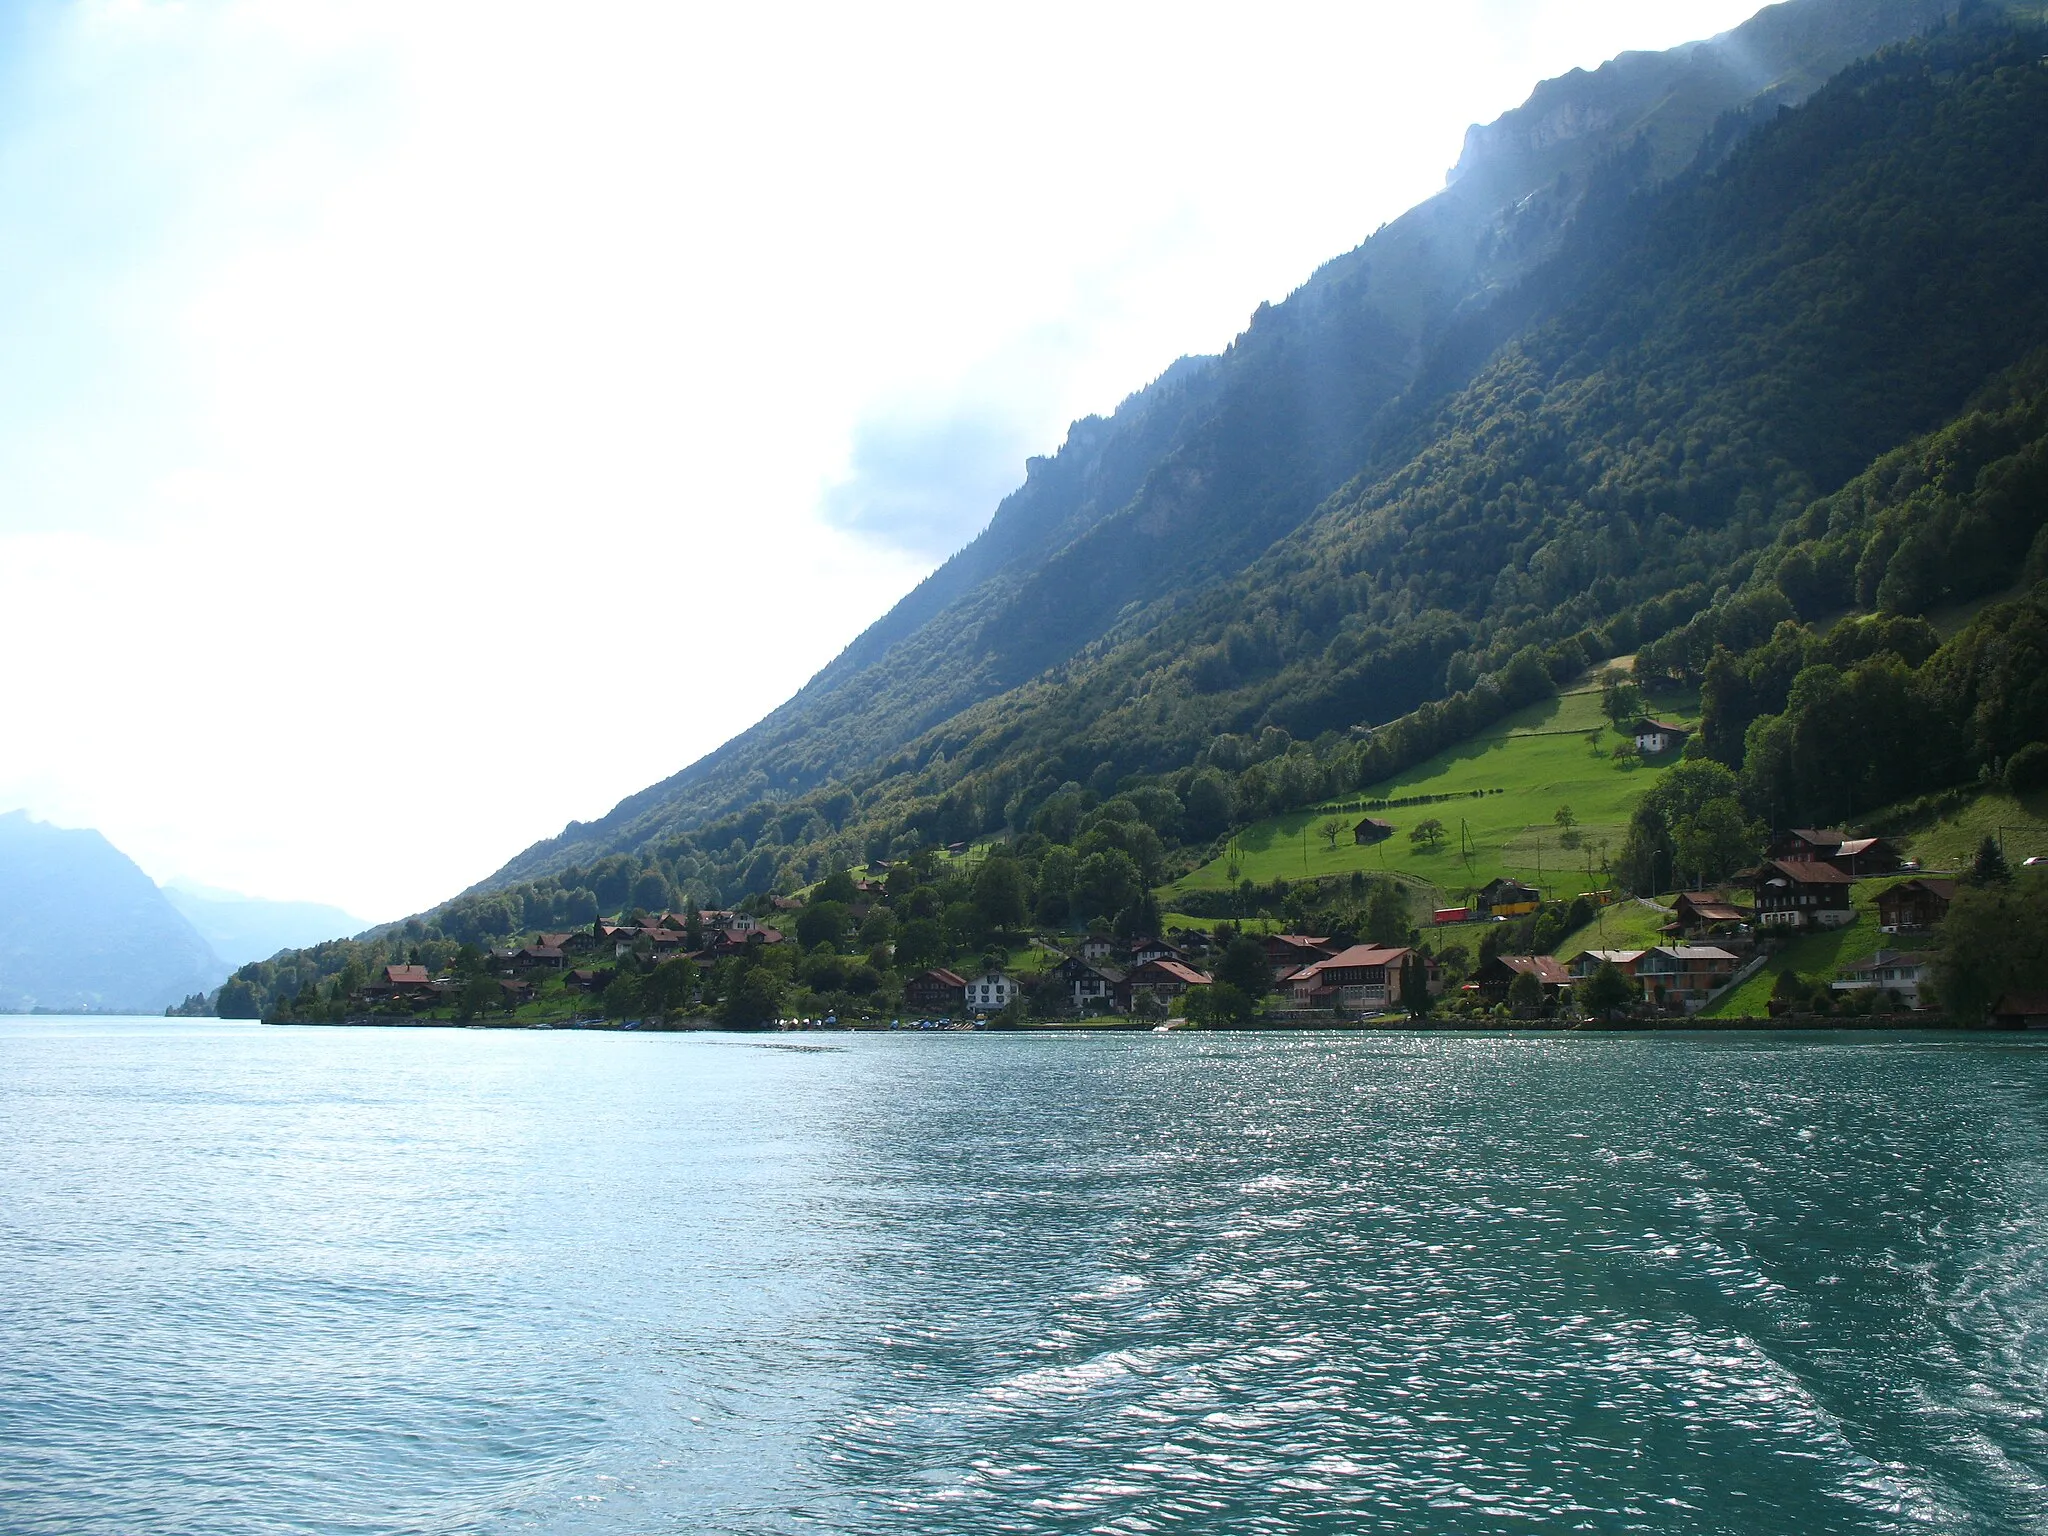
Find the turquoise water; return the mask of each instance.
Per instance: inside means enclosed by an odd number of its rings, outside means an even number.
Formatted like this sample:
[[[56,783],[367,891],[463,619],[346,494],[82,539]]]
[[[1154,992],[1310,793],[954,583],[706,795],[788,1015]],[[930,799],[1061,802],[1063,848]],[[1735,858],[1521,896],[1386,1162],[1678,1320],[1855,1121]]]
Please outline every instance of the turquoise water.
[[[0,1021],[0,1530],[7,1532],[1823,1532],[2048,1531],[2048,1052],[2028,1040],[1818,1037],[730,1037],[265,1028],[198,1021]]]

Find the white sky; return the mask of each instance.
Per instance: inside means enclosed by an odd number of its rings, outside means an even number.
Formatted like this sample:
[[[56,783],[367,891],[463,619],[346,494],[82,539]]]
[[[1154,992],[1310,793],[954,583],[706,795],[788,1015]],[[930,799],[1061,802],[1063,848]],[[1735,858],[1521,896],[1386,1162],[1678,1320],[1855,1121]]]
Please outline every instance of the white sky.
[[[1221,349],[1254,309],[1440,186],[1468,125],[1518,104],[1537,80],[1633,47],[1666,47],[1740,22],[1754,0],[1437,0],[1437,4],[1111,4],[783,6],[140,3],[15,6],[0,25],[0,651],[12,662],[0,744],[0,807],[102,831],[152,873],[392,918],[449,896],[527,845],[680,768],[769,711],[984,521],[1031,453],[1055,449],[1069,419],[1113,406],[1181,354]]]

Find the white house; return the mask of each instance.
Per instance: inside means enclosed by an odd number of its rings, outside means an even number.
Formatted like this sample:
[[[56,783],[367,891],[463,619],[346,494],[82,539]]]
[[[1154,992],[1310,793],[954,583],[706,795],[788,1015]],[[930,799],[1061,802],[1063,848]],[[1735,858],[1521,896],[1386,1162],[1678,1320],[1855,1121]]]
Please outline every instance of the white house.
[[[1634,745],[1643,755],[1658,755],[1680,747],[1689,733],[1685,726],[1646,718],[1637,722],[1633,728]]]
[[[989,971],[968,980],[965,991],[965,1006],[971,1011],[998,1012],[1016,998],[1019,990],[1018,984],[999,971]]]
[[[1844,970],[1842,974],[1845,979],[1836,981],[1831,985],[1836,992],[1850,992],[1874,989],[1895,993],[1908,1008],[1918,1009],[1923,1006],[1923,995],[1932,988],[1932,956],[1924,953],[1908,953],[1880,950],[1869,958]]]

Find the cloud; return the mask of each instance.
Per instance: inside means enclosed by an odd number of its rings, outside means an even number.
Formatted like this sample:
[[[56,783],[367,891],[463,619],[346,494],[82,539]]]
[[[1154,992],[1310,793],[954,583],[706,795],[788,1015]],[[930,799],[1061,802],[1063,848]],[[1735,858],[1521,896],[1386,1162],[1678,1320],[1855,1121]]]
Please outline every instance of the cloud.
[[[1039,447],[1013,414],[961,414],[937,421],[886,419],[864,423],[856,430],[849,478],[827,489],[819,510],[825,523],[876,544],[934,562],[944,559],[978,534],[1001,499],[1022,482],[1024,458]]]

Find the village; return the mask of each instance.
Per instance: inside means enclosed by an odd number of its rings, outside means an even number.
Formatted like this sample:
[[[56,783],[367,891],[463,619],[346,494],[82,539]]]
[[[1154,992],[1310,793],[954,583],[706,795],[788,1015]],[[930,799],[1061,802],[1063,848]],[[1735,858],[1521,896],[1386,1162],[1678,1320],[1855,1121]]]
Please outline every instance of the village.
[[[548,933],[437,969],[419,961],[390,965],[349,993],[345,1016],[358,1021],[493,1020],[509,1024],[656,1027],[707,1024],[965,1027],[1242,1025],[1258,1027],[1319,1027],[1432,1020],[1452,1025],[1685,1022],[1763,970],[1787,940],[1875,918],[1881,941],[1825,984],[1835,1008],[1932,1018],[1934,942],[1957,888],[1956,876],[1921,873],[1887,839],[1797,828],[1773,840],[1762,862],[1721,889],[1681,892],[1666,903],[1626,903],[1656,919],[1654,942],[1585,946],[1567,955],[1504,952],[1495,939],[1546,906],[1537,887],[1509,877],[1488,882],[1459,907],[1438,909],[1402,943],[1368,943],[1353,935],[1174,926],[1165,936],[1033,933],[1020,951],[986,949],[982,963],[907,966],[892,983],[854,991],[831,945],[802,946],[804,896],[772,896],[738,909],[651,913]],[[784,975],[777,1003],[823,977],[841,982],[840,1000],[791,1015],[776,1007],[738,1018],[729,1002],[741,977]],[[1989,1023],[2048,1026],[2048,997],[2000,998]],[[886,900],[886,864],[851,882],[850,922],[858,923]],[[1811,997],[1772,996],[1766,1016],[1815,1011]],[[1367,816],[1352,829],[1360,843],[1392,835],[1386,821]],[[621,974],[637,981],[638,1008],[619,1006]],[[870,963],[887,965],[895,946],[880,946]]]

